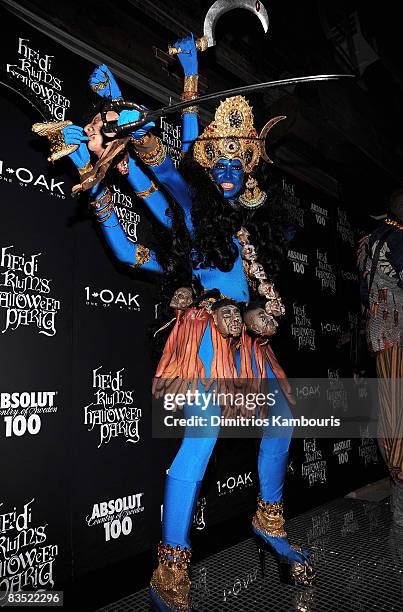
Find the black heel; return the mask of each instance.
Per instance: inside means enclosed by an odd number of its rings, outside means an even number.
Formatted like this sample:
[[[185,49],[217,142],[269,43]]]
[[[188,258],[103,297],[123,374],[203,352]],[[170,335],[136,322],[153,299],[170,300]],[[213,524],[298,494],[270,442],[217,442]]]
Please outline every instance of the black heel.
[[[254,534],[254,538],[258,551],[260,568],[262,577],[264,578],[265,570],[265,550],[267,546],[265,542],[255,533]]]
[[[277,554],[270,544],[263,539],[264,538],[255,532],[252,533],[258,550],[261,574],[264,579],[265,567],[265,554],[267,550],[278,564],[279,579],[282,583],[293,586],[297,586],[308,587],[313,585],[316,577],[314,569],[307,559],[304,563],[294,561],[290,561],[286,558]],[[301,547],[297,546],[292,547],[299,552],[301,552]]]

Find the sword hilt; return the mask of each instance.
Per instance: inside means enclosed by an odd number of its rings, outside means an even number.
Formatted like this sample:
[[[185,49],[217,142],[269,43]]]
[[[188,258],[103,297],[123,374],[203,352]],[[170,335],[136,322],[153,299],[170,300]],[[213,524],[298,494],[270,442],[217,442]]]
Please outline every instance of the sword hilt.
[[[196,45],[197,50],[202,52],[206,50],[208,47],[208,40],[206,36],[202,36],[201,38],[196,39],[195,43]],[[170,46],[169,45],[168,50],[169,55],[175,55],[180,53],[184,53],[184,51],[180,47],[178,48]]]

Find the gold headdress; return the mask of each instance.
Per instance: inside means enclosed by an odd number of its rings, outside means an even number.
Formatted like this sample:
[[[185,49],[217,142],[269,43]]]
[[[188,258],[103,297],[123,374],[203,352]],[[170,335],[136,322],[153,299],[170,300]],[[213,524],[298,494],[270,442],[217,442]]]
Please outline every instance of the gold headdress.
[[[264,139],[269,129],[279,121],[286,118],[283,116],[275,117],[268,122],[259,136],[253,124],[254,120],[251,106],[243,96],[236,96],[228,98],[221,102],[216,112],[214,121],[207,126],[194,144],[194,159],[203,167],[211,169],[220,158],[240,160],[246,173],[250,173],[262,157],[271,163],[265,151]]]

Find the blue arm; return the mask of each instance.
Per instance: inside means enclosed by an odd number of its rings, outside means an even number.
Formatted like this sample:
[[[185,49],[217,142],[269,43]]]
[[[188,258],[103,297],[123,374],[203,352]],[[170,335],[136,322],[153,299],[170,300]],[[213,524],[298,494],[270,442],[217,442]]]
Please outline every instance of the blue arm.
[[[158,188],[141,169],[135,160],[130,157],[128,163],[129,172],[127,177],[130,184],[133,188],[138,196],[142,198],[146,206],[159,222],[161,222],[166,228],[171,228],[172,224],[172,220],[169,215],[169,205],[165,197]]]
[[[199,130],[198,113],[184,112],[182,116],[182,145],[181,149],[183,153],[186,153],[190,148],[194,141],[198,138],[199,134]]]
[[[196,84],[191,86],[192,93],[189,95],[197,96],[197,86],[198,64],[197,50],[195,40],[193,34],[189,34],[186,38],[176,41],[174,45],[176,48],[182,50],[177,55],[179,61],[183,69],[185,78],[185,86],[186,80],[191,78],[196,79]],[[184,110],[182,116],[182,152],[186,153],[197,138],[199,134],[199,129],[198,116],[197,112],[191,112],[191,108]],[[190,99],[186,97],[189,90],[185,88],[186,93],[183,94],[182,99]]]
[[[119,261],[128,265],[159,273],[163,273],[163,269],[157,261],[155,253],[138,244],[134,244],[127,238],[125,233],[113,208],[113,204],[106,198],[101,204],[100,199],[105,196],[106,190],[102,187],[100,191],[96,186],[96,202],[101,205],[95,209],[95,213],[100,224],[107,243]],[[141,257],[146,254],[147,261],[141,264]],[[95,195],[92,189],[91,194]]]

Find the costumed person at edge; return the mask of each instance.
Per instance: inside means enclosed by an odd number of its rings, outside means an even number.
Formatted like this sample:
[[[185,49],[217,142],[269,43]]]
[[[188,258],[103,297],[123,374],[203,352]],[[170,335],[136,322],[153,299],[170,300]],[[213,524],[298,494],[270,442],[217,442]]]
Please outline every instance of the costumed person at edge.
[[[278,270],[282,252],[283,232],[275,217],[273,204],[251,175],[265,149],[254,127],[252,109],[243,97],[237,96],[221,102],[213,121],[199,137],[197,107],[189,107],[183,113],[183,159],[177,171],[161,141],[150,130],[151,124],[130,135],[130,143],[135,154],[126,157],[129,182],[161,224],[172,231],[173,245],[188,244],[187,256],[191,271],[188,286],[177,284],[175,294],[168,296],[175,311],[175,324],[169,335],[153,381],[153,392],[156,397],[173,390],[172,381],[241,380],[270,380],[281,389],[274,407],[270,407],[270,416],[292,417],[290,408],[294,403],[289,384],[268,342],[268,338],[276,332],[278,324],[274,317],[284,315],[284,307],[272,281]],[[191,610],[188,568],[191,555],[189,534],[200,486],[219,432],[217,427],[211,427],[201,436],[187,426],[184,438],[167,475],[164,495],[163,536],[158,548],[159,564],[151,577],[150,594],[154,607],[159,610]],[[264,427],[258,458],[260,493],[252,525],[258,544],[263,570],[264,550],[268,549],[278,559],[281,579],[287,583],[309,586],[315,578],[307,550],[291,545],[284,529],[282,494],[292,428]],[[68,126],[63,129],[65,144],[79,146],[70,156],[80,172],[81,182],[77,189],[90,190],[92,205],[107,242],[120,261],[165,275],[173,260],[161,264],[158,254],[127,239],[114,210],[110,193],[105,184],[105,172],[91,170],[89,152],[96,137],[89,127]],[[197,98],[197,52],[193,35],[175,43],[182,51],[178,56],[185,73],[183,99]],[[121,96],[110,70],[103,66],[94,71],[90,79],[91,87],[100,94],[113,86],[115,98]],[[140,115],[135,111],[122,111],[119,116],[119,124],[130,123]],[[180,208],[172,214],[163,189],[169,193]],[[191,415],[195,407],[184,406],[185,416]],[[220,405],[209,408],[211,414],[220,414]],[[155,177],[155,183],[143,169],[145,164]],[[115,153],[106,147],[108,163]],[[116,150],[123,151],[125,143],[115,144]],[[245,315],[242,323],[240,304]],[[175,215],[183,217],[175,223]],[[179,236],[183,228],[187,236]],[[269,121],[272,126],[279,118]],[[184,258],[181,265],[188,268]]]
[[[360,241],[357,261],[360,272],[360,286],[362,302],[366,309],[366,332],[369,349],[376,359],[376,366],[379,383],[379,399],[378,444],[390,474],[392,487],[391,504],[394,524],[403,528],[403,412],[402,408],[403,388],[403,187],[390,196],[390,207],[385,221],[375,230]]]

